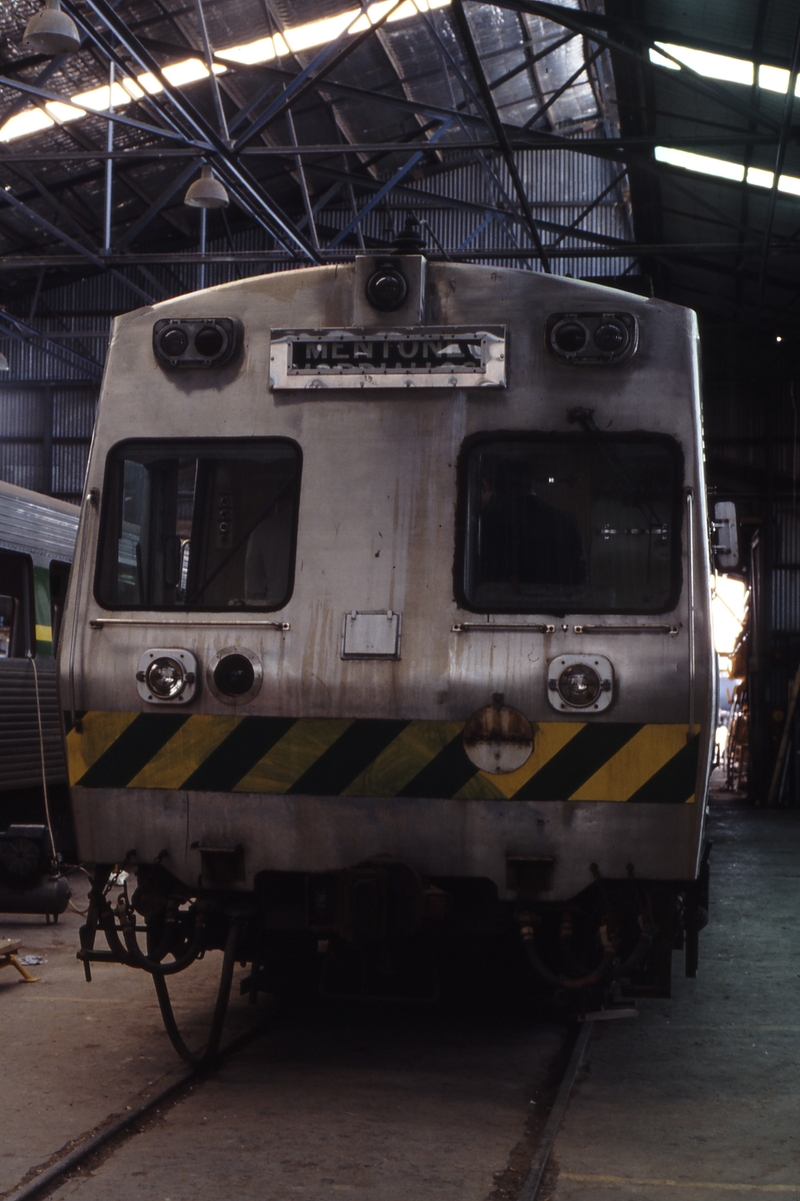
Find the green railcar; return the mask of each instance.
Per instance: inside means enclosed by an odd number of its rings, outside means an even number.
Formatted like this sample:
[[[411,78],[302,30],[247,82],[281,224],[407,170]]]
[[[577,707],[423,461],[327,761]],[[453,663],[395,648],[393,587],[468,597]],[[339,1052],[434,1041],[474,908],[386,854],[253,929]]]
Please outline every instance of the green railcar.
[[[45,782],[56,847],[63,856],[74,859],[75,849],[69,810],[63,736],[57,693],[56,656],[68,581],[76,541],[79,507],[0,481],[0,833],[15,825],[46,825]]]

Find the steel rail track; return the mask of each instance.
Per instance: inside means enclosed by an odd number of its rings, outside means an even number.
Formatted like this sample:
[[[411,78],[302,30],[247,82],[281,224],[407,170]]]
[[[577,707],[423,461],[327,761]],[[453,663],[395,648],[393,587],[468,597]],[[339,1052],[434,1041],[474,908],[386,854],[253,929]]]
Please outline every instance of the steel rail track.
[[[104,1127],[84,1137],[70,1150],[50,1163],[30,1179],[0,1197],[0,1201],[29,1201],[43,1191],[59,1184],[68,1173],[117,1136],[127,1131],[151,1111],[172,1098],[193,1081],[203,1078],[220,1063],[243,1048],[263,1032],[265,1021],[260,1021],[253,1027],[230,1041],[210,1064],[199,1064],[182,1070],[165,1084]],[[517,1197],[517,1201],[536,1201],[556,1138],[569,1103],[572,1090],[581,1067],[594,1024],[590,1019],[582,1023],[524,1183]]]
[[[586,1049],[593,1030],[594,1022],[586,1019],[582,1024],[573,1047],[571,1055],[541,1136],[527,1176],[517,1197],[517,1201],[537,1201],[539,1192],[554,1144],[568,1105],[573,1087],[582,1064]]]
[[[180,1092],[186,1085],[207,1075],[220,1063],[243,1048],[263,1032],[266,1019],[262,1019],[253,1027],[232,1039],[209,1064],[200,1063],[178,1072],[168,1082],[105,1126],[85,1136],[70,1150],[51,1162],[29,1180],[25,1181],[10,1192],[0,1195],[0,1201],[26,1201],[37,1196],[45,1189],[56,1185],[73,1169],[119,1134],[123,1133],[148,1113]]]

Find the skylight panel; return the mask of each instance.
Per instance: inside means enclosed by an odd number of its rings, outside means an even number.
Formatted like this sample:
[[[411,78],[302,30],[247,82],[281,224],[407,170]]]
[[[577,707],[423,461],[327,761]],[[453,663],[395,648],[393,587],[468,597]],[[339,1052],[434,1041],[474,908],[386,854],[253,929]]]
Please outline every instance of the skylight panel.
[[[704,77],[751,86],[755,77],[755,66],[753,62],[670,43],[656,42],[656,48],[648,50],[651,63],[670,70],[680,70],[681,63]],[[788,91],[790,72],[784,68],[763,64],[757,70],[758,85],[761,89],[785,95]],[[800,97],[800,77],[795,87],[795,95]]]
[[[656,161],[662,162],[688,170],[737,182],[745,181],[750,185],[769,189],[774,186],[774,173],[768,170],[739,164],[670,147],[656,146],[654,152]],[[800,178],[781,174],[778,183],[778,191],[789,195],[800,196]]]
[[[732,162],[669,147],[655,146],[655,160],[689,170],[738,182],[742,182],[745,177],[745,169],[743,165]]]
[[[747,167],[746,181],[750,184],[767,188],[772,188],[774,181],[774,172],[758,168]]]
[[[331,17],[323,18],[288,29],[281,34],[217,51],[217,57],[248,65],[268,61],[274,58],[315,48],[333,41],[346,31],[353,35],[363,32],[383,18],[388,13],[387,23],[407,20],[423,12],[431,11],[449,6],[451,0],[407,0],[391,12],[396,0],[376,0],[363,15],[360,9],[352,9]]]
[[[30,108],[10,118],[0,129],[0,141],[6,142],[38,132],[54,125],[53,119],[42,108]]]
[[[782,175],[779,180],[778,185],[778,191],[796,196],[800,196],[800,178],[790,176]]]
[[[216,51],[216,57],[247,65],[263,62],[330,43],[346,31],[354,35],[374,24],[388,13],[387,22],[405,21],[421,13],[448,7],[451,0],[405,0],[392,12],[396,0],[376,0],[364,14],[358,9],[351,9],[332,17],[324,18],[288,29],[271,37],[255,39],[249,43]],[[86,111],[108,111],[109,88],[105,85],[71,97],[72,104],[56,101],[48,102],[45,106],[27,109],[11,118],[0,127],[0,142],[8,142],[83,117]],[[111,95],[113,108],[118,109],[146,95],[158,95],[164,88],[156,75],[147,72],[137,76],[136,81],[125,79],[114,85]],[[209,71],[201,60],[192,58],[163,67],[163,75],[172,86],[182,87],[208,77]],[[228,69],[223,63],[213,63],[214,75],[224,74]]]
[[[758,71],[759,88],[784,94],[788,93],[790,72],[785,69],[761,64]]]
[[[731,82],[748,85],[752,85],[754,77],[754,66],[752,62],[710,52],[663,42],[655,42],[656,46],[665,51],[683,64],[702,76],[726,82]],[[665,59],[663,55],[658,55],[657,59],[652,58],[655,52],[650,50],[651,61],[657,61],[659,65],[664,65]]]

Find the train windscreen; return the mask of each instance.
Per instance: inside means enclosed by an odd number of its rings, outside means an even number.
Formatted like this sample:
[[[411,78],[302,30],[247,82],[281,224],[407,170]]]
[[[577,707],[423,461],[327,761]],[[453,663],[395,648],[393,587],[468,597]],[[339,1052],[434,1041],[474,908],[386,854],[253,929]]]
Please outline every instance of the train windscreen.
[[[462,460],[460,585],[460,603],[476,612],[566,613],[571,612],[652,613],[673,609],[680,589],[680,548],[682,455],[673,440],[657,436],[598,433],[572,436],[494,435],[471,441]]]
[[[109,454],[103,498],[103,519],[95,592],[100,605],[111,608],[159,610],[180,608],[213,611],[239,607],[268,611],[285,606],[292,590],[301,461],[300,447],[286,438],[214,441],[140,440],[119,444]]]

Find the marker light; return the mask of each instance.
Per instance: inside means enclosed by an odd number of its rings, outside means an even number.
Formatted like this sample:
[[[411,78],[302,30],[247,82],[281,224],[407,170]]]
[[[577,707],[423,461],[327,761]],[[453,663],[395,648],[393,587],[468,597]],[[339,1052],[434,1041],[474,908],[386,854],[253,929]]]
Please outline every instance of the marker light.
[[[367,281],[365,289],[367,299],[378,311],[389,312],[396,310],[403,304],[408,294],[408,285],[405,277],[399,269],[390,263],[380,265]]]

